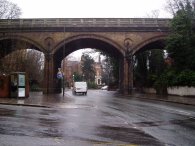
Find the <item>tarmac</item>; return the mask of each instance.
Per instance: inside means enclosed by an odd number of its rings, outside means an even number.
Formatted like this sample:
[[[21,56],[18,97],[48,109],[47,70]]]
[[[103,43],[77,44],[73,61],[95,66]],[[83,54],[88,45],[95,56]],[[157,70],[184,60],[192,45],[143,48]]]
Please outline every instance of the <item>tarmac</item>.
[[[26,106],[43,107],[47,108],[54,107],[59,107],[65,103],[69,102],[74,99],[65,93],[64,98],[62,94],[53,94],[45,95],[47,94],[42,94],[42,92],[30,92],[30,96],[28,97],[22,98],[24,97],[16,98],[1,98],[0,96],[0,104],[11,105]],[[191,105],[195,106],[195,98],[194,96],[190,97],[184,96],[160,96],[153,94],[147,94],[135,93],[132,95],[120,95],[120,99],[121,98],[124,96],[126,98],[132,98],[143,99],[160,101],[167,102],[177,103],[182,104]]]

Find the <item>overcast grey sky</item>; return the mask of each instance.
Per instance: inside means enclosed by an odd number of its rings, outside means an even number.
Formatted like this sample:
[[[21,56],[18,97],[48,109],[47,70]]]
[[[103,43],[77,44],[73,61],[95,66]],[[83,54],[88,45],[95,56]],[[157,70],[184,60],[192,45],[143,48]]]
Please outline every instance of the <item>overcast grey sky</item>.
[[[159,18],[164,18],[171,17],[169,13],[165,10],[166,0],[9,0],[17,4],[22,10],[22,18],[139,18],[146,17],[151,14],[151,11],[155,10],[159,10]]]

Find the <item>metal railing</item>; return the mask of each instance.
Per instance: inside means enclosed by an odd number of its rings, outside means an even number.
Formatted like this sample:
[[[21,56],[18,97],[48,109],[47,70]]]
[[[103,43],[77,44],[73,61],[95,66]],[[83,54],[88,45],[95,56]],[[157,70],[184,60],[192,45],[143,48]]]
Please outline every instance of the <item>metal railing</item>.
[[[45,18],[43,19],[0,19],[0,28],[11,27],[65,27],[63,26],[68,27],[169,27],[170,21],[172,19],[154,18]]]

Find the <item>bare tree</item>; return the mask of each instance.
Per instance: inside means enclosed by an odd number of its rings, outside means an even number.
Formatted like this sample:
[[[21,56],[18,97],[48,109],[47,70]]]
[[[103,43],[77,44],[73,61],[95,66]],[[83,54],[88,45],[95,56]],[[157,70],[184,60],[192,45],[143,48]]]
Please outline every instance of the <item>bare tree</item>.
[[[187,3],[189,2],[194,9],[195,5],[195,0],[167,0],[167,6],[165,7],[168,11],[169,12],[174,16],[175,16],[178,10],[184,9]]]
[[[0,71],[0,73],[7,73],[9,74],[11,72],[26,72],[27,75],[28,73],[29,79],[29,80],[37,83],[40,84],[43,78],[44,61],[44,57],[43,53],[32,49],[22,49],[15,51],[4,57],[3,60],[0,60],[1,61],[3,61]]]
[[[7,0],[0,0],[0,19],[12,19],[19,18],[21,14],[21,10],[17,5],[17,4],[10,2]]]
[[[160,11],[158,10],[152,10],[150,14],[147,14],[147,18],[158,18],[159,16]]]
[[[44,61],[44,54],[41,52],[31,49],[27,49],[27,54],[25,62],[25,70],[28,74],[31,81],[35,81],[40,84],[43,78]]]

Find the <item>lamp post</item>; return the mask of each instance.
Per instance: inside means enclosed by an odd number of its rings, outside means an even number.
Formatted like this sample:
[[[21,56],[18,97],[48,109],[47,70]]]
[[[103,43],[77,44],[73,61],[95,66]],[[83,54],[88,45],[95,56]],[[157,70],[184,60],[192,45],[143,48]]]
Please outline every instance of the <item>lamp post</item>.
[[[133,86],[133,56],[132,43],[133,43],[131,39],[127,38],[124,40],[124,45],[126,49],[125,56],[126,61],[127,59],[128,67],[128,93],[131,94],[132,94]]]
[[[47,76],[47,80],[46,78],[47,82],[46,84],[48,85],[46,85],[47,89],[47,91],[46,91],[48,96],[49,92],[50,88],[49,90],[50,86],[49,87],[50,82],[50,72],[49,67],[50,59],[50,55],[48,52],[45,56],[45,57],[47,64],[47,74],[46,72]]]
[[[82,75],[83,79],[82,79],[84,82],[84,77],[85,75],[84,74]]]
[[[74,73],[73,75],[73,83],[74,81]]]

